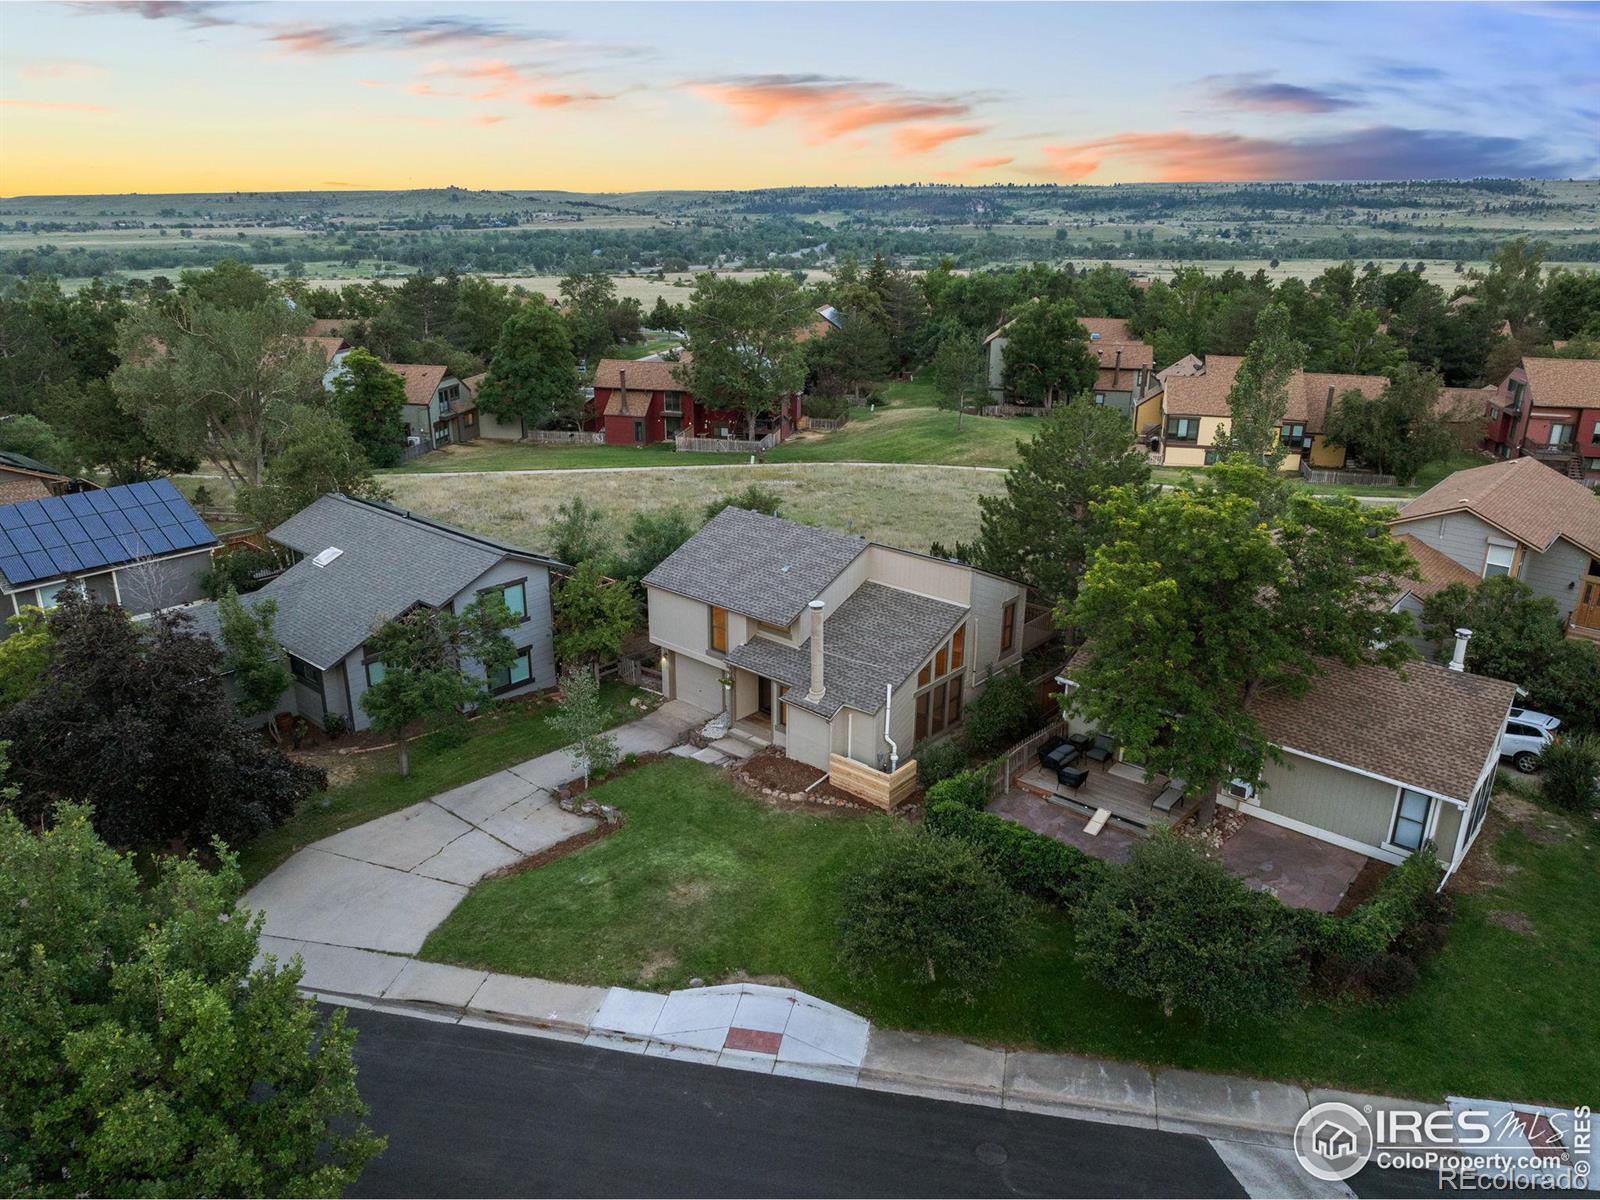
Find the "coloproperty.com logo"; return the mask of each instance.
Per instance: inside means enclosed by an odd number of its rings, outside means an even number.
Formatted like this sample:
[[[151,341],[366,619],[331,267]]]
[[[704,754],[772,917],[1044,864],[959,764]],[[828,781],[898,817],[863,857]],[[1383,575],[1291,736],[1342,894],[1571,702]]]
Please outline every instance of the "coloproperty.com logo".
[[[1591,1109],[1521,1111],[1505,1105],[1427,1109],[1357,1107],[1341,1102],[1325,1102],[1312,1107],[1300,1118],[1293,1137],[1297,1161],[1310,1176],[1327,1183],[1348,1180],[1370,1164],[1383,1169],[1420,1170],[1436,1173],[1441,1189],[1500,1190],[1584,1189],[1588,1186],[1593,1139]]]

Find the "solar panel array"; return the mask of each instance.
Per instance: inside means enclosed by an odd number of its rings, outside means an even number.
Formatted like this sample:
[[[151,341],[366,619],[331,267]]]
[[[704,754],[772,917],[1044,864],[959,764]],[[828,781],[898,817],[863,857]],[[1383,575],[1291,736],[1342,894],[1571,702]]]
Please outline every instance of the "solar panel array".
[[[162,479],[0,506],[0,571],[10,585],[20,585],[100,570],[144,558],[216,544],[216,537],[170,481]]]

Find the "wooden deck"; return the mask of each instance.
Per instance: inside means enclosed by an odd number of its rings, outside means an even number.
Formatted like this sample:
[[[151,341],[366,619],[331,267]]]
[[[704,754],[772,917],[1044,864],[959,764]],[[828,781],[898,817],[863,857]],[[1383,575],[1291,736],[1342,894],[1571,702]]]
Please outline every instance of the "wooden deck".
[[[1152,805],[1167,784],[1165,776],[1155,776],[1147,784],[1138,768],[1114,762],[1101,766],[1079,761],[1089,773],[1087,781],[1075,791],[1057,782],[1055,775],[1035,765],[1016,778],[1016,786],[1056,803],[1091,814],[1099,809],[1108,809],[1112,821],[1125,828],[1144,833],[1157,826],[1179,824],[1199,807],[1199,797],[1187,797],[1167,813],[1158,812]]]

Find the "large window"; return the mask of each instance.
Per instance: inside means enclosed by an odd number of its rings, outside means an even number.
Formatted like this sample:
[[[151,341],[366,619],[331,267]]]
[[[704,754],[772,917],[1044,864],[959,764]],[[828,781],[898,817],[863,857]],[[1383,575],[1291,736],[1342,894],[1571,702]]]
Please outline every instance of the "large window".
[[[1512,546],[1490,543],[1488,547],[1483,573],[1484,578],[1510,575],[1514,561],[1515,553]]]
[[[1390,845],[1413,852],[1420,848],[1425,837],[1429,813],[1432,802],[1430,796],[1408,789],[1402,789],[1390,838]]]
[[[926,737],[938,733],[960,720],[963,706],[965,625],[953,632],[950,639],[936,650],[932,658],[923,665],[917,676],[918,692],[915,699],[915,740],[919,742]]]
[[[1015,640],[1015,622],[1017,605],[1015,601],[1007,603],[1003,609],[1000,649],[1002,654],[1011,650]]]
[[[1194,441],[1198,439],[1199,425],[1199,418],[1170,417],[1167,422],[1166,433],[1169,440],[1188,441]]]
[[[682,406],[681,393],[677,391],[665,391],[663,401],[663,413],[677,415],[682,415]]]
[[[1496,780],[1495,772],[1491,771],[1485,778],[1475,793],[1468,817],[1467,827],[1462,845],[1470,843],[1485,817]]]
[[[491,691],[497,694],[523,685],[531,681],[532,677],[530,648],[525,647],[519,650],[518,655],[509,668],[492,673],[487,677]]]
[[[519,580],[514,582],[483,589],[482,594],[498,593],[509,611],[518,618],[518,624],[527,620],[526,580]]]
[[[385,668],[382,658],[372,658],[364,661],[366,680],[368,688],[375,686],[383,681],[385,677]]]
[[[314,690],[320,695],[322,691],[322,672],[312,664],[293,655],[287,655],[288,664],[292,675],[296,681]]]
[[[709,612],[709,645],[711,650],[720,653],[726,653],[728,644],[727,631],[727,622],[728,614],[726,609],[711,605]]]

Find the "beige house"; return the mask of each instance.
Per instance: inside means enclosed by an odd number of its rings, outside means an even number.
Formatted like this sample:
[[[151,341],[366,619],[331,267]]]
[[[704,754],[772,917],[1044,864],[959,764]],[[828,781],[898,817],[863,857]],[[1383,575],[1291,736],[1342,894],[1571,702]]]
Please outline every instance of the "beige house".
[[[1517,691],[1514,684],[1428,663],[1409,663],[1401,672],[1378,666],[1347,666],[1330,660],[1305,694],[1295,697],[1280,691],[1263,692],[1251,702],[1250,711],[1279,752],[1282,761],[1267,761],[1259,788],[1236,782],[1217,801],[1250,816],[1389,863],[1397,863],[1431,841],[1441,862],[1453,872],[1481,829],[1494,783],[1502,731]],[[1075,688],[1073,674],[1087,659],[1080,649],[1060,679],[1070,695]],[[1075,715],[1068,720],[1073,732],[1095,732]],[[1457,664],[1464,658],[1466,637],[1458,640]]]
[[[663,692],[713,712],[724,712],[744,729],[784,749],[789,757],[827,771],[833,755],[883,770],[910,761],[918,746],[960,722],[965,706],[984,686],[991,673],[1018,664],[1023,650],[1026,590],[1022,585],[963,565],[740,509],[728,507],[645,577],[650,641],[662,651]]]

